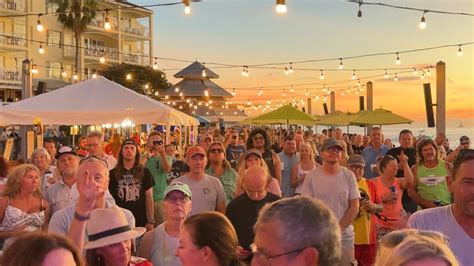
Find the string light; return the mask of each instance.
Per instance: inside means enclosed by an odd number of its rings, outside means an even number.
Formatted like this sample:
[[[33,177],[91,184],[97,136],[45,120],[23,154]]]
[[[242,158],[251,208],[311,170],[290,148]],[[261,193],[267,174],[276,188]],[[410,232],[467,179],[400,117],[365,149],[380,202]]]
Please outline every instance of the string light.
[[[395,73],[394,80],[396,83],[398,80],[398,78],[397,73]]]
[[[206,78],[204,77],[208,76],[206,74],[205,66],[203,62],[202,71],[202,77]]]
[[[184,13],[187,15],[189,15],[191,12],[190,4],[189,2],[191,1],[187,0],[183,0],[183,3],[185,7],[184,9]]]
[[[40,54],[44,54],[44,49],[41,43],[38,50],[38,51]]]
[[[285,98],[287,94],[286,93],[285,89],[284,88],[283,91],[282,95],[283,95]]]
[[[285,2],[285,0],[276,0],[276,12],[279,14],[283,14],[287,12],[287,8]]]
[[[157,59],[155,56],[154,61],[153,68],[154,70],[158,70],[158,66]]]
[[[258,93],[258,96],[261,96],[263,93],[263,89],[260,89]]]
[[[209,95],[209,91],[207,89],[204,91],[204,94],[207,98]]]
[[[317,94],[315,97],[316,102],[317,101],[319,100],[319,96]]]
[[[387,79],[389,78],[389,76],[387,72],[387,69],[385,69],[384,78]]]
[[[36,64],[33,64],[32,66],[31,73],[34,74],[38,74],[39,71],[38,70],[36,67]]]
[[[289,71],[287,67],[285,67],[284,70],[285,75],[288,75],[289,73]]]
[[[97,74],[95,73],[93,73],[92,76],[93,79],[96,79],[97,78]]]
[[[232,93],[233,96],[237,95],[236,94],[235,88],[233,88]]]
[[[344,68],[342,58],[339,58],[340,61],[339,68],[341,70],[345,69]]]
[[[399,57],[399,53],[397,51],[396,56],[397,56],[396,59],[396,64],[400,65],[401,63],[401,61]]]
[[[101,56],[99,61],[101,62],[99,63],[105,63],[106,61],[105,57],[103,55]]]
[[[427,76],[430,76],[431,74],[430,69],[428,69],[427,72]]]
[[[65,72],[63,67],[61,67],[61,75],[62,77],[66,77],[67,73],[66,75],[66,72]]]
[[[359,2],[359,9],[357,15],[357,17],[360,17],[358,18],[362,17],[362,13],[361,8],[362,2]]]
[[[357,79],[356,74],[356,70],[353,70],[352,78],[353,80]]]
[[[357,85],[360,87],[361,86],[361,82],[359,78],[358,81]]]
[[[421,80],[422,79],[425,79],[425,74],[423,70],[421,77],[420,75]]]
[[[292,62],[290,62],[289,73],[291,74],[295,73],[294,72],[292,65]]]
[[[109,30],[111,29],[111,25],[109,21],[109,16],[108,9],[106,9],[105,12],[104,25],[104,29]]]
[[[308,96],[309,94],[308,89],[306,89],[305,95]]]
[[[155,96],[159,96],[159,92],[157,90],[155,93]]]
[[[73,75],[73,80],[76,80],[77,82],[78,78],[78,74],[77,73]]]
[[[244,66],[242,71],[241,74],[241,75],[245,77],[249,77],[248,66]]]
[[[458,56],[462,56],[463,53],[462,52],[461,45],[459,45],[457,54]]]
[[[413,68],[413,74],[416,75],[417,75],[417,69],[415,68]]]
[[[426,20],[424,15],[427,13],[426,9],[423,13],[423,14],[421,18],[421,20],[419,24],[419,28],[423,30],[424,28],[425,30],[427,23],[426,25]]]
[[[179,92],[180,90],[179,86],[178,88],[177,86],[174,90],[175,92]]]
[[[38,14],[37,27],[37,31],[39,32],[43,32],[44,28],[42,24],[40,19],[42,15],[43,14]]]
[[[293,85],[291,85],[290,90],[291,93],[294,93],[294,90]]]
[[[320,80],[324,80],[325,79],[324,74],[322,68],[320,71]]]
[[[127,81],[128,80],[131,80],[132,78],[132,76],[129,72],[126,76]]]

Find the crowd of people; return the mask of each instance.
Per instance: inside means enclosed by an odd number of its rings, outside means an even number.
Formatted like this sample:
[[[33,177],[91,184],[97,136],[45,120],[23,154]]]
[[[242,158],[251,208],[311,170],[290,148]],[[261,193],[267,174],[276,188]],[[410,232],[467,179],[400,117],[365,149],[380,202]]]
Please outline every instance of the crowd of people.
[[[284,265],[374,265],[378,266],[425,265],[474,265],[474,155],[469,137],[462,136],[458,148],[451,150],[444,134],[438,134],[434,140],[427,138],[416,139],[410,130],[402,130],[399,135],[399,148],[385,139],[381,128],[374,127],[368,135],[345,134],[338,128],[317,133],[303,130],[233,127],[222,132],[218,129],[200,129],[196,145],[181,147],[178,134],[167,140],[160,132],[152,131],[143,139],[137,137],[125,139],[115,132],[106,143],[101,132],[92,132],[79,139],[77,147],[59,144],[53,139],[45,139],[44,144],[33,152],[29,161],[15,166],[0,156],[0,237],[4,243],[0,265]]]

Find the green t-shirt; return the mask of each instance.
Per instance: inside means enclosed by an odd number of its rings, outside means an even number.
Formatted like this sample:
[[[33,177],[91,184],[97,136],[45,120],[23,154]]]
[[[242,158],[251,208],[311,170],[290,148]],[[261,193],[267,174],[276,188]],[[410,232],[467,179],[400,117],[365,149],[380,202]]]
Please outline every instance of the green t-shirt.
[[[156,157],[152,156],[146,162],[145,166],[151,173],[155,182],[153,189],[153,197],[154,201],[163,200],[164,198],[164,191],[167,185],[167,178],[168,172],[165,172],[161,164],[162,157],[160,155]],[[167,161],[171,167],[172,160],[170,156],[165,156]]]
[[[230,202],[233,198],[233,194],[236,189],[236,182],[238,175],[236,171],[232,168],[226,168],[222,176],[217,176],[213,171],[212,167],[209,166],[209,167],[205,169],[205,173],[214,177],[218,178],[221,182],[223,186],[225,194],[226,194],[227,202]]]
[[[417,165],[417,192],[419,196],[426,200],[434,201],[437,199],[441,201],[442,205],[446,205],[451,204],[451,194],[448,188],[446,178],[449,174],[447,169],[446,164],[443,160],[439,160],[439,162],[437,166],[433,168],[427,168],[422,165]]]

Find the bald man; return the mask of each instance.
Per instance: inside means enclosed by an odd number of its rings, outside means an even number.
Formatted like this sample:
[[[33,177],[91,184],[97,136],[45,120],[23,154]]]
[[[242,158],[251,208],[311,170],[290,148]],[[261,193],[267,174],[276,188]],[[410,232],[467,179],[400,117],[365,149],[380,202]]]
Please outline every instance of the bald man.
[[[240,247],[242,247],[241,256],[243,258],[250,256],[250,244],[253,242],[254,234],[252,229],[257,219],[259,210],[266,204],[280,199],[280,197],[266,191],[265,188],[269,179],[269,176],[261,166],[253,166],[244,171],[243,183],[243,187],[246,192],[235,198],[228,204],[226,211],[226,215],[233,225],[237,233]]]

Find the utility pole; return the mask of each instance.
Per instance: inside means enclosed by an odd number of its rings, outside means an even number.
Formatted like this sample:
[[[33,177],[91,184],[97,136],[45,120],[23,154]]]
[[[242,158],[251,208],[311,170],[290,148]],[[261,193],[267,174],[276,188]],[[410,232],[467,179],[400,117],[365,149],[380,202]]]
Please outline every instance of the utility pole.
[[[23,100],[29,98],[33,96],[32,85],[32,75],[31,71],[32,65],[32,61],[28,59],[24,59],[22,63],[22,98]],[[28,126],[24,125],[20,127],[21,147],[21,158],[26,161],[27,155],[27,132]]]

